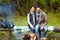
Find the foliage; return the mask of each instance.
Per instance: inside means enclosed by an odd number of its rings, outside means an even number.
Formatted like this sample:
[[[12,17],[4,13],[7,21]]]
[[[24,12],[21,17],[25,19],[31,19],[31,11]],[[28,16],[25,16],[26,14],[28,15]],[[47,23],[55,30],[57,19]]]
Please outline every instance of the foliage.
[[[28,15],[26,14],[30,11],[30,7],[31,9],[32,5],[37,6],[37,3],[41,8],[42,10],[46,12],[50,12],[59,13],[60,11],[60,0],[0,0],[0,4],[7,3],[14,1],[17,3],[17,8],[19,12],[19,15],[24,15],[22,16]]]
[[[36,0],[14,0],[17,3],[17,8],[18,10],[15,12],[19,14],[19,16],[16,15],[17,17],[16,17],[17,19],[16,20],[14,19],[14,21],[13,21],[15,25],[27,25],[27,18],[26,18],[27,13],[29,12],[32,5],[37,6],[37,4],[41,7],[42,10],[47,13],[48,21],[49,21],[48,25],[55,25],[55,26],[60,26],[59,24],[60,24],[60,21],[59,21],[60,19],[59,18],[60,18],[60,0],[38,0],[36,1]],[[2,4],[2,3],[8,3],[10,2],[13,1],[13,0],[0,0],[0,4]],[[23,16],[21,17],[21,15]],[[53,16],[53,19],[52,19]],[[36,4],[36,3],[38,3]],[[23,23],[24,23],[24,24]]]

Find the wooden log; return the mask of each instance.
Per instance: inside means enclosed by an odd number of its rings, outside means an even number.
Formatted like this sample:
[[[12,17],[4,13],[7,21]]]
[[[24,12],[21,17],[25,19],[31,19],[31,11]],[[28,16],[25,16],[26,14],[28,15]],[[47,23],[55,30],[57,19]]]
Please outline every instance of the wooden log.
[[[60,33],[60,28],[54,28],[54,32],[59,33]]]
[[[2,40],[10,40],[11,38],[10,39],[11,34],[11,30],[13,29],[5,28],[7,29],[3,28],[0,27],[0,33],[1,31],[5,31],[5,33],[4,33],[3,38],[0,39]]]

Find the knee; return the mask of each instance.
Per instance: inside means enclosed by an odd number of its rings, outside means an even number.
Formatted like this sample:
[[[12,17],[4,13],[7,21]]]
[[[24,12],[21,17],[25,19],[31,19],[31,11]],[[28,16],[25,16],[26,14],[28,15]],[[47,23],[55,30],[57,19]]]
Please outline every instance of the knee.
[[[35,30],[37,33],[39,31],[39,27],[36,27]]]
[[[44,31],[48,31],[48,28],[46,27],[44,27]]]

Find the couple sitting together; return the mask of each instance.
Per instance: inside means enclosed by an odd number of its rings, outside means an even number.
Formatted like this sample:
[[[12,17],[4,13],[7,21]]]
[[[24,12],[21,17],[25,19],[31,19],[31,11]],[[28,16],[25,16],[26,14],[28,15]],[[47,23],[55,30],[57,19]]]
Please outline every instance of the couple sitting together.
[[[40,38],[44,38],[46,35],[48,28],[47,30],[47,26],[46,26],[48,21],[47,20],[46,13],[43,12],[40,7],[36,7],[36,9],[33,5],[30,10],[30,13],[29,11],[27,18],[28,16],[28,23],[29,29],[30,29],[32,33],[36,34],[38,36],[38,40],[40,40]],[[41,30],[43,30],[42,36],[41,34]]]

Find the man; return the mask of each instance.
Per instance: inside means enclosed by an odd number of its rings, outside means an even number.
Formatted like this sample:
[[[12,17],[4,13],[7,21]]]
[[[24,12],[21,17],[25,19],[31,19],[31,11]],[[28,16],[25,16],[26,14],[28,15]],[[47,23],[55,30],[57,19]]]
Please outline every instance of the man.
[[[31,32],[35,34],[39,37],[39,30],[38,32],[39,27],[40,26],[36,25],[36,18],[35,7],[32,7],[30,11],[30,13],[28,13],[28,20],[29,28],[31,31]]]
[[[36,10],[36,24],[38,25],[37,28],[39,26],[41,31],[42,29],[43,31],[43,32],[41,36],[43,39],[45,37],[47,32],[47,28],[46,25],[48,21],[47,20],[46,14],[42,11],[40,7],[37,7]]]

